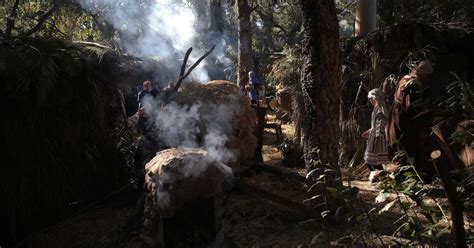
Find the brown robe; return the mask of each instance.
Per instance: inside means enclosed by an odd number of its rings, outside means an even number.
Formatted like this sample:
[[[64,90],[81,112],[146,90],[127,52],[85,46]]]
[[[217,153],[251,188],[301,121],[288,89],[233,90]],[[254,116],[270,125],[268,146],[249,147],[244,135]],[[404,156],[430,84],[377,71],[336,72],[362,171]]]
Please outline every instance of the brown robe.
[[[411,105],[417,96],[417,92],[421,88],[421,84],[416,78],[416,76],[410,75],[405,75],[400,81],[394,94],[394,98],[392,106],[390,110],[387,127],[386,129],[388,142],[392,146],[398,143],[401,137],[401,131],[403,126],[407,124],[410,120],[409,114]]]
[[[417,80],[415,76],[407,75],[400,80],[394,95],[394,101],[391,108],[386,131],[389,145],[389,151],[394,163],[399,164],[407,164],[409,158],[414,158],[414,164],[420,172],[432,174],[433,170],[431,163],[429,161],[429,155],[432,150],[434,144],[430,136],[430,129],[432,121],[432,115],[431,111],[427,111],[422,95],[422,83]]]

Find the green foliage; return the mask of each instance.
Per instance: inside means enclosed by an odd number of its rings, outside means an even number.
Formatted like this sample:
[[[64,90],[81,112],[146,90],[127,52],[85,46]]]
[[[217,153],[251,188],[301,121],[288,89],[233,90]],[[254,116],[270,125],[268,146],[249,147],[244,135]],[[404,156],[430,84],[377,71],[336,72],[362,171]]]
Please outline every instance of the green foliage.
[[[446,234],[450,234],[447,224],[447,220],[443,210],[435,198],[429,196],[430,192],[433,188],[425,184],[413,163],[413,158],[407,158],[407,164],[399,167],[394,173],[389,173],[385,172],[381,173],[381,181],[377,187],[381,190],[375,200],[377,202],[384,202],[388,199],[390,194],[394,195],[395,199],[393,199],[384,206],[379,212],[380,213],[387,211],[395,205],[401,209],[403,214],[401,218],[395,222],[398,226],[393,235],[406,235],[416,239],[421,242],[435,243],[442,244],[445,242]],[[431,207],[426,204],[429,199],[437,204],[437,208]],[[402,150],[396,155],[408,157],[404,150]],[[427,219],[425,222],[421,216]]]
[[[274,46],[274,51],[281,51],[284,47],[289,45],[291,46],[299,42],[301,38],[300,30],[302,22],[301,8],[297,0],[282,1],[260,0],[253,0],[248,3],[255,9],[252,13],[253,29],[253,50],[257,57],[264,56],[266,52],[274,52],[269,50],[269,39]],[[268,34],[266,31],[267,29],[271,31]]]
[[[337,15],[339,22],[339,28],[340,36],[343,37],[348,38],[352,37],[354,33],[354,29],[355,13],[356,2],[347,1],[338,1],[336,4],[337,11]]]
[[[456,79],[456,81],[447,86],[446,92],[447,96],[445,100],[440,104],[440,108],[444,106],[449,111],[456,113],[461,113],[464,120],[465,119],[474,119],[474,88],[471,84],[460,79],[456,74],[452,73],[452,74]]]
[[[445,98],[438,104],[438,106],[442,112],[446,113],[448,116],[443,119],[443,121],[449,118],[456,117],[462,120],[474,120],[474,88],[471,84],[460,79],[456,74],[452,73],[452,74],[457,80],[447,86]],[[463,128],[459,129],[451,134],[450,138],[451,144],[462,144],[460,145],[471,144],[474,140],[474,128]]]
[[[102,41],[103,37],[93,16],[83,12],[81,8],[72,1],[63,0],[58,3],[60,7],[49,16],[40,30],[35,33],[33,36],[47,38],[56,38],[79,41]],[[39,19],[53,7],[52,1],[20,1],[17,15],[15,19],[15,24],[12,35],[22,35],[35,27]],[[13,7],[15,0],[6,0],[4,4],[0,5],[0,16],[5,17],[9,16]],[[7,18],[0,18],[0,29],[5,30]]]
[[[432,0],[428,1],[410,0],[395,1],[391,0],[379,0],[378,3],[379,26],[383,27],[392,25],[403,20],[418,20],[432,23],[447,22],[456,22],[460,25],[474,25],[474,6],[471,0],[452,0],[448,1],[444,0]]]

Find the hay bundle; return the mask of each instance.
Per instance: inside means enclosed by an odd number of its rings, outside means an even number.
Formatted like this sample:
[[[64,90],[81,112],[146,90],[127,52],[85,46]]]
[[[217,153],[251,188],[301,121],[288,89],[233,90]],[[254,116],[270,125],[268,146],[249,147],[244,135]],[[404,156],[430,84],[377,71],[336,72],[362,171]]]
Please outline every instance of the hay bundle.
[[[145,184],[148,194],[148,199],[152,199],[152,204],[149,200],[145,209],[152,210],[157,210],[159,215],[163,218],[172,217],[176,211],[187,206],[200,199],[206,199],[214,196],[222,192],[224,183],[231,183],[233,176],[230,168],[209,156],[207,151],[200,149],[177,149],[173,148],[158,152],[154,158],[145,166],[146,173],[145,180]]]
[[[202,132],[206,132],[209,128],[208,125],[225,125],[225,133],[227,137],[225,144],[225,148],[233,152],[234,157],[233,162],[228,165],[234,168],[249,166],[249,162],[254,158],[257,140],[254,134],[256,123],[256,116],[247,99],[242,95],[238,86],[227,81],[218,80],[220,81],[212,81],[207,84],[189,83],[183,86],[173,100],[180,105],[185,105],[189,106],[199,103],[201,106],[199,110],[200,116],[211,116],[207,123],[206,120],[201,128]]]

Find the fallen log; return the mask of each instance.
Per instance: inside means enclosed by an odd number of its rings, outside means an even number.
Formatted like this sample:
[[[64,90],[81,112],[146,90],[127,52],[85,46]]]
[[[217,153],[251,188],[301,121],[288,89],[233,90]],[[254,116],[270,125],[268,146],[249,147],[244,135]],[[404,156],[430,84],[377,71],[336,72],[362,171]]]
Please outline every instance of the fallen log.
[[[307,183],[308,182],[306,178],[295,172],[288,171],[278,167],[266,165],[262,163],[260,163],[253,167],[253,168],[282,177],[283,178],[288,178],[299,181],[303,183]]]
[[[236,189],[254,196],[265,199],[294,211],[295,213],[303,215],[305,217],[315,219],[321,219],[320,214],[316,211],[305,205],[288,199],[277,195],[262,189],[256,186],[239,179],[238,178],[235,182]]]

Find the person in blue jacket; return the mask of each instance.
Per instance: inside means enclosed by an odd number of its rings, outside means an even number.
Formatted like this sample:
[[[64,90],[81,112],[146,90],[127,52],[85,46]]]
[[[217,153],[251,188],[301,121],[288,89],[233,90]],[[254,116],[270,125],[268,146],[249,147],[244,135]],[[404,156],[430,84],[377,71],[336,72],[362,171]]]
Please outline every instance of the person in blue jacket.
[[[260,82],[257,77],[254,71],[250,71],[248,75],[249,77],[248,91],[248,95],[250,99],[252,104],[257,104],[259,97]]]

